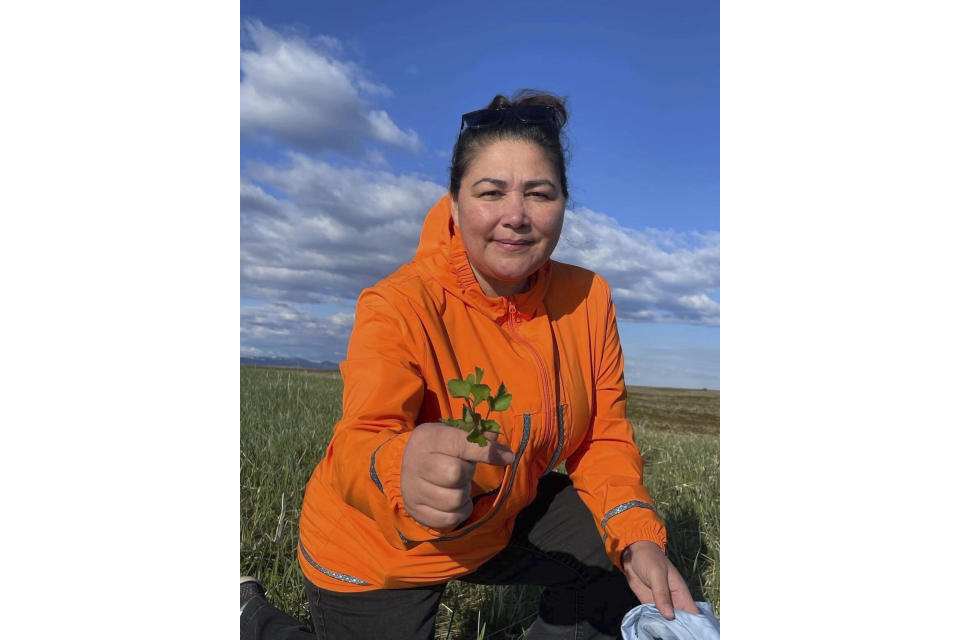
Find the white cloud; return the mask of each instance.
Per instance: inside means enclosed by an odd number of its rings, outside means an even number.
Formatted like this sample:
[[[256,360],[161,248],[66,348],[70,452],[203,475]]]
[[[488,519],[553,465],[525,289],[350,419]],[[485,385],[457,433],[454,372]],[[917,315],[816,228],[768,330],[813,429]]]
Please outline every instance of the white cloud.
[[[297,305],[282,303],[272,303],[256,307],[240,307],[240,322],[241,356],[257,356],[261,355],[299,357],[318,362],[325,360],[338,362],[345,357],[346,347],[353,324],[353,313],[338,313],[328,316],[319,316]]]
[[[439,185],[410,176],[399,176],[388,172],[337,168],[326,162],[291,153],[289,165],[283,168],[264,164],[252,164],[247,168],[251,177],[284,197],[279,199],[245,178],[241,185],[241,294],[248,298],[304,303],[339,302],[352,305],[360,291],[388,275],[413,257],[425,214],[446,191]]]
[[[399,128],[384,110],[371,108],[367,98],[390,96],[389,89],[368,79],[356,64],[340,59],[344,47],[334,38],[320,35],[308,41],[295,34],[281,34],[256,21],[246,21],[243,28],[251,47],[241,49],[240,118],[242,135],[265,136],[310,151],[331,150],[358,155],[364,152],[364,142],[378,142],[410,151],[419,151],[422,145],[416,132]]]
[[[719,289],[719,233],[682,233],[671,230],[648,229],[643,232],[621,226],[614,218],[583,208],[576,211],[567,211],[561,241],[553,257],[558,260],[582,266],[599,273],[609,280],[620,320],[678,322],[709,325],[719,325],[719,302],[710,297]]]

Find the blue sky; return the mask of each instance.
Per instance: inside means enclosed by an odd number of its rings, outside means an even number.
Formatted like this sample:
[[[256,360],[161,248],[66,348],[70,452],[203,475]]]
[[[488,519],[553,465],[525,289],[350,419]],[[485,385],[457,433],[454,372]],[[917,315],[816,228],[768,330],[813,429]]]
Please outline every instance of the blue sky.
[[[555,258],[594,269],[610,280],[618,308],[628,384],[719,388],[719,7],[717,2],[508,2],[468,6],[437,2],[359,2],[241,2],[241,352],[245,355],[282,355],[331,360],[343,358],[356,294],[412,257],[422,216],[443,190],[461,113],[483,107],[494,95],[529,86],[569,96],[570,190],[567,224]]]

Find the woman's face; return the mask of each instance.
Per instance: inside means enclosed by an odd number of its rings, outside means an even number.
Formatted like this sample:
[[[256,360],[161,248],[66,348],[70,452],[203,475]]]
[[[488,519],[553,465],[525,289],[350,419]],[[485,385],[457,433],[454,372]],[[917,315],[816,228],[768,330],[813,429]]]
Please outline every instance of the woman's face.
[[[458,198],[451,201],[451,213],[463,240],[469,260],[482,290],[489,296],[508,296],[525,290],[529,276],[547,262],[558,241],[561,232],[565,205],[557,174],[538,145],[523,141],[505,140],[488,144],[479,151],[463,176]]]

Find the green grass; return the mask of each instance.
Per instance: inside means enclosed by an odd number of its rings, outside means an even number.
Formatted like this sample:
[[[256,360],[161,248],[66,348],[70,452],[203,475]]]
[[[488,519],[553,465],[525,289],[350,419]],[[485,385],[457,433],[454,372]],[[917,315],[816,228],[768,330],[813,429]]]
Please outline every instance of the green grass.
[[[241,444],[240,467],[241,499],[241,574],[255,575],[262,581],[272,602],[295,617],[310,622],[296,556],[297,526],[305,484],[326,448],[333,428],[341,413],[342,381],[337,373],[241,367]],[[628,416],[634,423],[638,445],[645,458],[645,481],[667,523],[670,558],[687,580],[695,599],[710,601],[719,616],[719,392],[632,387],[628,388]],[[535,617],[539,590],[534,587],[489,587],[453,582],[447,586],[437,618],[437,638],[482,638],[486,640],[519,638]]]

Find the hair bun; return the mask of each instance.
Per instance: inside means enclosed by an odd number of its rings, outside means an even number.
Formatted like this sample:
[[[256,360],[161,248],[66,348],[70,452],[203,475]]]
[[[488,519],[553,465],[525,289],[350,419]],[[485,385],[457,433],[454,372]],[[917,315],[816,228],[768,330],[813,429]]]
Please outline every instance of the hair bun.
[[[486,108],[491,109],[500,109],[513,106],[534,104],[539,105],[544,105],[552,107],[559,113],[558,130],[563,128],[567,121],[568,117],[565,105],[568,98],[559,96],[543,91],[530,88],[517,90],[510,99],[500,93],[494,97]]]

